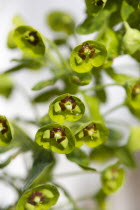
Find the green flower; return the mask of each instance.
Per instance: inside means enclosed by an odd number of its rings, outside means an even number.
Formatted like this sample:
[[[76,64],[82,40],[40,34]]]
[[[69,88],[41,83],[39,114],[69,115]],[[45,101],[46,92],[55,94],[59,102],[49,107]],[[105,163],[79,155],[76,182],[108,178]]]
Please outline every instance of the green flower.
[[[6,117],[5,116],[1,116],[0,114],[0,146],[6,146],[11,142],[12,138],[12,136],[10,126],[8,121]]]
[[[75,47],[72,52],[70,58],[70,63],[73,70],[79,73],[85,73],[91,71],[94,67],[98,67],[103,65],[105,61],[107,54],[107,52],[103,44],[99,43],[101,42],[93,41],[89,40],[89,41],[84,42],[81,44]]]
[[[99,122],[87,122],[89,123],[85,123],[80,129],[80,131],[77,131],[75,136],[76,138],[76,147],[80,147],[81,146],[85,143],[88,146],[94,148],[92,147],[96,147],[100,145],[105,142],[108,138],[108,136],[109,132],[107,127],[101,123]]]
[[[125,100],[126,104],[130,110],[136,117],[140,119],[140,81],[138,78],[137,80],[133,80],[127,83],[126,86],[126,92],[127,94],[126,101]]]
[[[111,166],[104,170],[101,177],[102,184],[102,188],[105,193],[108,194],[115,193],[113,192],[117,191],[122,184],[124,180],[124,170],[122,168],[118,168],[118,167],[114,165],[115,166]]]
[[[73,34],[74,32],[74,26],[75,26],[73,18],[68,14],[64,12],[60,11],[55,11],[51,12],[47,18],[48,23],[52,30],[60,32],[58,31],[62,31],[68,34],[69,35]]]
[[[17,210],[41,210],[50,209],[50,207],[54,205],[57,201],[59,197],[59,193],[56,187],[52,185],[47,184],[45,185],[41,185],[32,189],[30,189],[23,194],[20,198],[17,204],[16,209]]]
[[[126,30],[126,32],[123,38],[123,43],[125,51],[129,54],[132,55],[137,52],[140,51],[140,31],[136,29],[131,28],[128,24],[127,22],[124,22]]]
[[[49,110],[49,115],[50,117],[53,121],[61,123],[65,121],[65,120],[72,121],[76,121],[80,119],[83,115],[85,111],[85,107],[83,103],[78,97],[68,94],[63,94],[55,99],[50,105]]]
[[[87,11],[88,15],[93,15],[94,16],[96,14],[104,7],[107,0],[85,0],[86,6],[87,7]]]
[[[23,51],[28,54],[30,55],[28,56],[38,57],[43,56],[45,53],[45,45],[40,33],[35,29],[29,26],[19,26],[14,30],[14,34],[13,35],[14,41],[17,46],[18,47]]]
[[[75,145],[75,139],[73,134],[71,130],[67,127],[63,125],[59,124],[50,124],[45,126],[44,126],[37,131],[36,136],[36,141],[39,145],[44,147],[46,149],[50,149],[54,152],[62,154],[67,154],[71,152],[74,149]]]

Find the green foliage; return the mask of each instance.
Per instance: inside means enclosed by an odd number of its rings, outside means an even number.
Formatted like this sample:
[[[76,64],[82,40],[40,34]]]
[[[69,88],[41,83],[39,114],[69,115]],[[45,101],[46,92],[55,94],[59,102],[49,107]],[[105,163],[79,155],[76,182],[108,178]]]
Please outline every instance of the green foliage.
[[[50,104],[49,111],[49,115],[50,117],[53,121],[61,123],[65,121],[65,120],[72,121],[76,121],[80,119],[83,115],[85,111],[85,107],[83,103],[78,97],[69,94],[65,94],[58,97]]]
[[[62,11],[54,11],[50,13],[47,17],[47,21],[52,30],[59,32],[61,32],[61,31],[66,33],[66,34],[70,35],[74,33],[74,28],[75,24],[73,18],[68,14]]]
[[[105,48],[101,43],[96,41],[89,40],[75,47],[72,52],[70,58],[70,63],[73,70],[79,73],[85,73],[91,71],[93,67],[99,67],[103,65],[105,61],[107,54],[107,52]]]
[[[23,52],[27,53],[27,55],[35,57],[40,57],[44,55],[45,53],[45,45],[41,35],[38,31],[33,28],[29,26],[18,26],[14,31],[13,37],[17,47],[21,49]]]
[[[119,188],[122,184],[124,180],[124,170],[122,168],[118,168],[116,165],[112,165],[114,166],[111,166],[104,170],[101,177],[102,183],[102,188],[105,194],[111,194],[118,190]]]
[[[13,58],[14,65],[0,74],[0,95],[7,104],[7,100],[14,100],[12,92],[27,96],[26,100],[34,114],[32,118],[24,118],[24,112],[13,119],[7,119],[1,112],[0,119],[0,154],[3,158],[3,154],[9,151],[11,153],[4,161],[0,161],[0,181],[8,182],[17,192],[18,197],[15,203],[4,208],[0,207],[3,210],[39,210],[51,209],[56,203],[59,197],[58,187],[68,199],[68,204],[64,204],[64,209],[69,209],[69,203],[72,210],[81,210],[76,201],[63,186],[54,182],[57,178],[84,173],[98,173],[101,178],[101,186],[96,193],[89,196],[89,199],[96,201],[98,210],[107,210],[107,199],[109,195],[115,192],[122,186],[126,170],[137,166],[134,153],[140,150],[140,128],[139,124],[140,116],[140,77],[129,75],[123,70],[123,64],[121,64],[121,72],[118,72],[116,65],[117,58],[121,57],[122,61],[126,54],[132,57],[138,67],[140,60],[140,0],[82,0],[85,4],[85,19],[79,21],[77,27],[75,21],[72,16],[64,11],[55,10],[46,15],[46,24],[50,27],[52,35],[50,39],[39,31],[28,25],[21,16],[17,15],[13,17],[13,25],[7,37],[7,46],[11,51],[21,49],[20,56]],[[28,151],[31,155],[31,167],[26,171],[26,175],[24,179],[14,176],[9,173],[5,174],[4,168],[8,166],[21,152],[24,157]],[[33,91],[25,93],[29,89],[28,85],[24,88],[17,80],[13,81],[13,75],[24,69],[28,76],[28,69],[34,78],[34,74],[43,75],[40,81],[36,81],[33,87],[29,84]],[[110,97],[108,90],[112,86],[120,86],[125,92],[125,98],[123,103],[112,108],[105,113],[101,108],[108,107]],[[60,154],[66,158],[66,161],[70,161],[80,167],[81,171],[66,173],[55,175],[53,170],[57,165]],[[131,119],[127,121],[119,119],[120,115],[118,112],[118,119],[112,118],[108,118],[108,114],[122,106],[129,109],[133,117],[138,118],[134,126]],[[102,171],[98,171],[95,166],[95,163],[105,169]],[[84,42],[80,43],[81,38],[80,35],[85,35]],[[134,68],[127,66],[133,71],[132,74],[137,75]],[[113,81],[112,83],[106,83],[106,77]],[[48,108],[48,111],[43,112],[42,106]],[[91,34],[91,40],[88,40],[87,34]],[[46,72],[45,77],[42,73],[43,68]],[[31,126],[35,126],[36,132]],[[126,131],[130,133],[128,138]],[[52,209],[60,208],[57,206]],[[35,140],[29,136],[35,137]],[[15,108],[19,107],[20,103]]]
[[[74,136],[69,128],[63,125],[59,124],[50,124],[45,126],[44,126],[37,131],[36,136],[36,141],[39,145],[44,147],[46,149],[50,149],[54,152],[56,152],[62,154],[67,154],[71,152],[74,148],[75,144],[75,140]]]
[[[20,198],[17,204],[16,209],[17,210],[23,210],[25,209],[30,210],[34,209],[39,210],[48,209],[57,202],[59,195],[59,193],[56,187],[52,185],[47,184],[45,185],[41,185],[29,190],[25,192],[24,193]]]

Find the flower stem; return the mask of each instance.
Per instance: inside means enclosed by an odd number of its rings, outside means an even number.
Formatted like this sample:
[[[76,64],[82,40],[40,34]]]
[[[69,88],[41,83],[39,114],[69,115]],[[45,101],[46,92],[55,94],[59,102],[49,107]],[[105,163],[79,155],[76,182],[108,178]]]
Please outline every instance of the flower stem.
[[[58,178],[69,177],[77,175],[80,175],[89,173],[93,173],[93,171],[88,170],[84,170],[86,171],[78,171],[65,173],[57,174],[54,175],[54,177]],[[94,172],[98,173],[98,171],[94,171]]]

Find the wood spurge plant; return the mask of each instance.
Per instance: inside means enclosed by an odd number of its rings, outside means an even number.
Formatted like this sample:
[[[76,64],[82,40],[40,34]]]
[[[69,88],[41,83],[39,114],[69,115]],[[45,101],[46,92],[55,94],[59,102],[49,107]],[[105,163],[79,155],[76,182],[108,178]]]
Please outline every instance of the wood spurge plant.
[[[9,49],[19,51],[20,56],[13,59],[15,66],[0,73],[0,96],[6,98],[7,103],[14,91],[21,91],[21,94],[25,94],[34,113],[34,117],[32,119],[18,116],[12,118],[0,112],[0,157],[9,152],[8,159],[0,163],[0,181],[7,181],[17,192],[17,200],[10,205],[0,206],[1,210],[44,210],[48,209],[53,210],[57,209],[66,210],[108,210],[108,197],[119,189],[123,185],[126,175],[126,170],[136,167],[136,161],[133,154],[140,149],[140,77],[129,75],[124,72],[122,66],[121,74],[116,71],[114,67],[114,63],[118,57],[129,55],[138,66],[140,59],[140,0],[84,0],[86,17],[82,23],[77,23],[72,16],[64,11],[55,10],[46,15],[46,22],[53,34],[51,38],[26,23],[22,17],[16,15],[13,19],[13,26],[10,30],[7,36],[7,45]],[[93,206],[86,208],[79,202],[81,199],[74,198],[57,180],[54,170],[57,165],[60,155],[65,157],[68,162],[75,163],[79,169],[78,173],[96,173],[100,178],[100,187],[97,192],[94,192],[87,198],[93,201]],[[5,169],[18,155],[22,153],[23,157],[27,155],[27,151],[32,154],[32,164],[24,179],[5,173]],[[108,101],[109,94],[105,87],[119,86],[124,89],[125,97],[123,103],[116,106],[106,112],[101,111]],[[14,80],[14,75],[22,71],[26,69],[25,75],[32,72],[33,77],[34,73],[41,75],[42,71],[46,70],[46,78],[36,82],[33,87],[29,87],[24,88],[21,84]],[[108,118],[108,114],[120,108],[121,106],[130,111],[130,118],[129,122]],[[58,204],[59,198],[63,193],[68,199],[67,203]],[[34,126],[36,130],[32,139],[29,129]],[[40,113],[42,103],[46,106],[43,116]],[[91,39],[84,37],[84,41],[81,41],[81,35],[88,35],[91,34]],[[27,88],[34,93],[30,97],[26,91]],[[134,126],[131,119],[137,118],[137,125]],[[105,78],[109,78],[112,83],[105,83]],[[67,170],[65,174],[59,176],[60,178],[68,174]],[[73,171],[68,175],[73,175],[77,173]],[[61,86],[58,85],[57,81],[61,81]],[[129,136],[127,141],[123,141],[128,137],[125,136]]]

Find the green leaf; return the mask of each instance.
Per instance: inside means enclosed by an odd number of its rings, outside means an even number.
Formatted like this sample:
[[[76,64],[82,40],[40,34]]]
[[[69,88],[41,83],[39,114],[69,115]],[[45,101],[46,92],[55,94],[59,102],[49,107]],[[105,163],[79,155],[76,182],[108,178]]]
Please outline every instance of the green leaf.
[[[88,34],[93,33],[100,30],[105,24],[110,14],[110,12],[106,10],[102,10],[104,11],[101,11],[98,15],[94,17],[88,16],[82,24],[78,25],[78,27],[76,29],[77,33],[82,34]]]
[[[118,158],[120,162],[129,167],[135,167],[136,166],[135,161],[132,155],[129,150],[128,150],[126,146],[121,146],[123,147],[116,148],[115,153],[115,154]]]
[[[124,176],[125,174],[123,168],[119,168],[118,166],[114,165],[112,166],[110,166],[103,171],[102,174],[101,178],[102,186],[102,190],[103,190],[105,194],[111,194],[115,192],[119,189],[122,184],[124,180]]]
[[[76,147],[81,147],[84,143],[88,146],[92,148],[96,147],[104,143],[108,138],[109,133],[108,129],[103,123],[94,121],[89,121],[91,122],[83,123],[82,128],[80,126],[75,135],[76,139]]]
[[[133,6],[130,5],[126,2],[128,1],[123,0],[121,10],[121,16],[124,21],[126,21],[129,17],[132,12],[134,12],[134,10]]]
[[[46,182],[46,181],[50,180],[50,176],[51,168],[55,162],[54,158],[51,152],[49,151],[47,151],[41,148],[37,148],[39,149],[34,153],[34,160],[33,165],[30,171],[26,181],[26,185],[24,187],[24,191],[37,185],[37,184],[41,184]]]
[[[79,73],[85,73],[90,71],[95,67],[99,67],[103,65],[106,59],[107,53],[106,49],[102,43],[96,41],[88,40],[77,46],[72,50],[70,58],[70,62],[71,68],[75,71]]]
[[[50,90],[48,90],[41,93],[34,97],[32,101],[35,103],[43,103],[47,101],[48,101],[54,97],[56,97],[58,95],[62,94],[62,90],[61,92],[58,88],[53,88]]]
[[[14,43],[13,33],[14,35],[14,30],[13,30],[9,32],[7,39],[7,44],[8,48],[13,49],[17,48],[15,41]]]
[[[91,150],[90,155],[90,160],[94,162],[101,163],[106,163],[108,161],[112,160],[115,156],[114,152],[114,148],[111,148],[107,146],[103,145],[100,146],[96,148]]]
[[[16,44],[18,48],[19,48],[24,52],[28,54],[29,56],[34,57],[39,57],[44,56],[45,52],[45,46],[44,41],[40,33],[35,29],[29,26],[24,25],[22,26],[17,27],[14,31],[13,38],[14,36],[14,41]]]
[[[22,17],[23,16],[17,15],[14,16],[12,21],[14,26],[17,27],[22,25],[26,25],[26,23]]]
[[[71,130],[67,127],[63,125],[59,124],[49,124],[45,126],[44,126],[38,130],[35,137],[36,141],[38,144],[46,149],[50,149],[54,152],[62,154],[66,154],[71,153],[75,146],[75,139],[73,134]]]
[[[140,126],[135,126],[131,128],[130,136],[128,140],[128,147],[129,151],[133,152],[138,151],[140,150],[140,140],[139,142],[140,136]]]
[[[31,210],[35,209],[38,210],[47,209],[45,210],[50,209],[51,206],[55,205],[59,197],[59,193],[56,187],[52,185],[48,184],[43,185],[37,186],[35,188],[27,190],[20,198],[17,204],[16,209],[17,210]]]
[[[66,155],[67,159],[71,161],[76,163],[77,164],[81,166],[88,166],[89,164],[89,158],[86,154],[85,152],[78,148],[77,148],[75,149],[71,152],[71,153]]]
[[[47,80],[43,80],[39,82],[34,86],[33,86],[32,90],[40,90],[50,85],[56,84],[55,83],[57,79],[58,78],[52,78],[54,79]]]
[[[77,97],[73,95],[66,93],[68,94],[64,94],[58,97],[50,104],[49,109],[49,115],[50,117],[53,121],[61,123],[65,121],[65,120],[72,121],[76,121],[80,119],[83,115],[85,111],[85,107],[82,101]]]
[[[9,77],[7,75],[1,74],[0,75],[0,95],[2,95],[6,97],[7,98],[11,95],[13,88],[13,84]]]
[[[54,11],[50,13],[47,17],[47,21],[52,30],[56,31],[57,32],[61,32],[61,31],[66,33],[66,34],[70,35],[74,33],[74,28],[75,24],[73,18],[68,14],[62,11]]]
[[[107,196],[103,191],[102,189],[100,190],[95,194],[94,198],[97,202],[99,209],[97,210],[107,210],[107,203],[106,202]]]
[[[77,84],[75,85],[82,86],[87,85],[91,82],[92,78],[91,74],[90,73],[86,73],[80,74],[76,73],[72,75],[70,79],[71,79],[72,83]]]
[[[114,148],[119,146],[120,144],[120,139],[121,141],[124,136],[122,132],[121,130],[120,132],[120,129],[113,128],[109,128],[109,138],[107,142],[106,141],[106,145],[112,148],[113,147]]]
[[[8,146],[10,144],[12,140],[12,134],[10,125],[6,117],[1,115],[0,116],[0,147]]]

